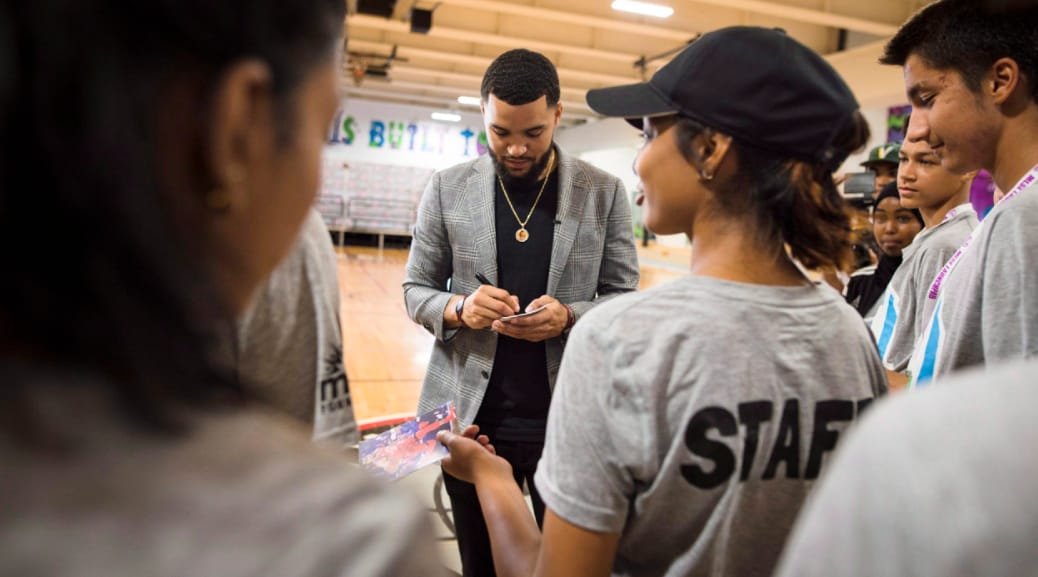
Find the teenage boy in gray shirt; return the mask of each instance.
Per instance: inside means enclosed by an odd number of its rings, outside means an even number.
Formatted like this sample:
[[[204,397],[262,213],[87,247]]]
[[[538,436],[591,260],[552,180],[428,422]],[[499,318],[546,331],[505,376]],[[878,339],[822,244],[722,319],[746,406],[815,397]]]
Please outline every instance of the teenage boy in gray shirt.
[[[1015,8],[967,0],[942,0],[926,7],[908,22],[888,44],[882,63],[903,65],[907,94],[913,106],[912,124],[906,139],[928,141],[946,170],[962,174],[985,167],[1000,189],[1008,193],[938,274],[926,297],[933,300],[934,312],[909,364],[913,386],[939,379],[953,371],[970,366],[1038,354],[1038,272],[1031,262],[1038,249],[1038,191],[1034,190],[1038,181],[1038,58],[1034,57],[1038,40],[1038,6],[1028,2]]]
[[[942,168],[934,151],[924,140],[905,141],[901,149],[898,182],[902,206],[919,209],[926,227],[903,252],[904,260],[894,275],[872,321],[872,329],[886,368],[893,373],[888,375],[892,387],[907,384],[907,378],[902,374],[907,368],[918,337],[932,312],[932,300],[927,298],[927,293],[937,274],[978,224],[977,214],[969,202],[969,191],[975,172],[959,175],[953,174]]]

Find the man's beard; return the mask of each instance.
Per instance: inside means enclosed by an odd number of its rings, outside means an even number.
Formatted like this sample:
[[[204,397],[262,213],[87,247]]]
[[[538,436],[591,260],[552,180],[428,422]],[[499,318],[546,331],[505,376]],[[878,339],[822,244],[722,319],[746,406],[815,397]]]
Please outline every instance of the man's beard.
[[[489,151],[496,173],[503,181],[506,189],[524,190],[533,188],[540,180],[540,176],[544,173],[550,159],[554,144],[552,144],[541,158],[537,159],[531,164],[531,168],[524,174],[520,176],[512,175],[508,170],[502,159],[495,154],[492,150]],[[508,156],[504,158],[512,159],[531,160],[531,157],[514,157]]]

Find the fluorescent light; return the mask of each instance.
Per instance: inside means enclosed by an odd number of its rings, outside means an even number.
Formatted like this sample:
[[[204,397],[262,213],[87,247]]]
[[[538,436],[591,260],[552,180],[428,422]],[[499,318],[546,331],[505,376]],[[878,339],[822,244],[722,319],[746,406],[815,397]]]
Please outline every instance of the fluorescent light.
[[[435,120],[450,122],[460,122],[461,118],[459,114],[443,112],[432,112],[431,117]]]
[[[460,96],[457,98],[457,102],[463,105],[478,106],[482,105],[480,97],[466,96]]]
[[[610,6],[615,10],[650,16],[660,18],[667,18],[673,15],[674,9],[668,6],[633,0],[615,0]]]

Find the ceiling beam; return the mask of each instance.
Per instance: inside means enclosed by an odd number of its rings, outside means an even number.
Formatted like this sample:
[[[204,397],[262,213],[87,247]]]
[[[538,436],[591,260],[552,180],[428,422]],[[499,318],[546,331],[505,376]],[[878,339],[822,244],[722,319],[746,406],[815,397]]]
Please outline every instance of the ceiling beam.
[[[467,95],[479,97],[479,87],[471,88],[404,81],[391,78],[388,82],[380,81],[373,81],[369,83],[360,85],[360,88],[366,89],[378,87],[380,89],[398,89],[407,90],[412,92],[419,91],[431,92],[448,95],[444,100],[450,102],[464,110],[470,108],[457,103],[457,96]],[[563,100],[564,115],[571,113],[582,116],[596,116],[584,101],[572,100]],[[344,84],[344,89],[348,92],[355,90],[358,86],[351,84]],[[405,93],[400,97],[406,97]]]
[[[478,89],[482,82],[482,77],[475,75],[428,69],[417,68],[395,64],[391,68],[393,75],[398,74],[423,77],[465,83],[474,86]],[[570,88],[561,88],[561,93],[577,101],[584,101],[587,91],[582,89]]]
[[[379,100],[380,99],[389,99],[419,105],[426,105],[441,109],[450,107],[452,103],[451,99],[444,97],[425,96],[388,90],[382,90],[365,86],[355,86],[346,88],[347,94],[352,97],[362,97]]]
[[[555,10],[523,4],[517,4],[493,0],[439,0],[439,4],[452,5],[481,10],[561,22],[595,28],[642,35],[684,43],[695,37],[698,33],[682,31],[664,27],[635,23],[607,18]]]
[[[475,9],[540,19],[551,20],[601,29],[618,31],[683,42],[687,42],[696,36],[696,32],[682,31],[671,28],[630,22],[521,4],[515,4],[498,0],[439,0],[441,4],[454,5]],[[707,4],[786,18],[792,20],[835,28],[841,28],[881,36],[891,36],[899,27],[889,23],[834,14],[828,10],[819,10],[790,6],[772,1],[758,0],[692,0],[700,4]]]
[[[352,87],[347,90],[349,98],[374,101],[380,103],[384,102],[402,105],[423,107],[432,110],[450,110],[464,114],[479,114],[479,112],[464,108],[450,107],[450,100],[433,97],[418,97],[404,93],[360,87]],[[598,117],[592,113],[578,113],[568,112],[563,114],[560,120],[560,127],[567,127],[581,124]]]
[[[569,55],[623,63],[629,65],[641,58],[640,54],[616,52],[586,47],[534,40],[437,26],[433,26],[427,35],[429,36],[480,44],[506,47],[510,49],[519,46],[543,52],[554,52]],[[349,26],[366,28],[392,32],[410,33],[409,23],[361,14],[352,14],[348,16]]]
[[[478,89],[474,90],[468,87],[463,87],[404,81],[392,79],[386,85],[395,88],[414,91],[419,91],[434,92],[453,96],[450,100],[455,101],[458,96],[466,95],[478,97]]]
[[[418,58],[453,63],[460,63],[485,69],[492,63],[491,58],[400,45],[396,45],[398,50],[397,56],[401,58]],[[610,75],[563,68],[557,68],[557,72],[561,78],[576,80],[607,86],[637,82],[642,80],[635,73],[630,76]],[[351,39],[349,42],[350,48],[370,52],[383,51],[387,56],[391,51],[394,45],[387,43]]]
[[[898,25],[857,18],[811,9],[803,8],[782,4],[769,0],[694,0],[695,3],[713,5],[733,9],[774,16],[796,21],[835,28],[841,28],[879,36],[891,36],[899,29]]]

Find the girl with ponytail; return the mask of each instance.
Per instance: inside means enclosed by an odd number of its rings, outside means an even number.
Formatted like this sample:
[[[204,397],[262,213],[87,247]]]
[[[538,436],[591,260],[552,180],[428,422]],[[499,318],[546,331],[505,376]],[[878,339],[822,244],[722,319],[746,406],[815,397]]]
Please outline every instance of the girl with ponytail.
[[[589,106],[607,116],[623,117],[643,130],[645,144],[636,162],[647,227],[658,234],[686,233],[692,244],[691,275],[646,291],[619,297],[586,315],[571,333],[551,405],[545,450],[534,479],[547,507],[542,538],[513,482],[507,463],[485,448],[489,440],[471,426],[463,435],[441,434],[451,453],[443,468],[453,475],[474,483],[488,523],[498,575],[770,575],[798,510],[844,431],[872,399],[886,392],[885,374],[864,322],[835,290],[809,282],[793,259],[813,268],[841,266],[850,256],[848,220],[831,175],[852,151],[864,145],[869,133],[849,88],[822,58],[780,31],[740,26],[704,34],[645,83],[589,91]]]

